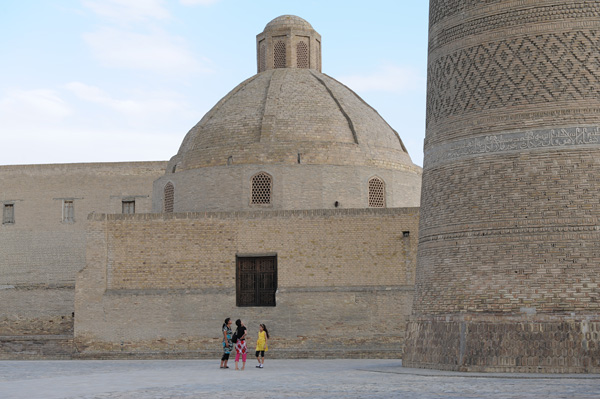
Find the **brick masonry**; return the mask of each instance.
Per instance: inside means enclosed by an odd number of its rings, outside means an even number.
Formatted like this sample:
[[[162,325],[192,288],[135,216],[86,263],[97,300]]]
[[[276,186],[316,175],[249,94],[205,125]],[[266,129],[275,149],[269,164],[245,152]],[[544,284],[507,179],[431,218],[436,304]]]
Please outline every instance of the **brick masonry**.
[[[140,215],[92,215],[88,231],[86,268],[78,274],[75,302],[75,340],[79,356],[84,358],[141,357],[214,357],[219,355],[221,323],[227,317],[244,319],[250,331],[250,345],[252,350],[259,323],[265,323],[273,336],[269,357],[401,357],[406,320],[412,301],[418,220],[418,208],[396,208],[392,209],[375,209],[152,214]],[[236,255],[261,254],[277,254],[278,289],[275,307],[235,307]]]
[[[149,212],[151,208],[151,189],[153,181],[164,173],[166,162],[133,162],[129,163],[30,165],[0,166],[0,204],[13,203],[15,212],[15,223],[0,225],[0,316],[0,358],[68,358],[73,350],[73,332],[75,280],[78,271],[85,267],[85,258],[87,215],[93,211],[120,213],[122,199],[134,199],[137,212]],[[74,201],[74,222],[63,221],[62,205],[65,199]]]
[[[408,329],[407,351],[404,363],[409,366],[471,371],[600,372],[598,357],[600,312],[599,221],[600,214],[598,145],[600,82],[599,1],[470,1],[431,1],[427,136],[425,146],[419,251],[413,313]]]

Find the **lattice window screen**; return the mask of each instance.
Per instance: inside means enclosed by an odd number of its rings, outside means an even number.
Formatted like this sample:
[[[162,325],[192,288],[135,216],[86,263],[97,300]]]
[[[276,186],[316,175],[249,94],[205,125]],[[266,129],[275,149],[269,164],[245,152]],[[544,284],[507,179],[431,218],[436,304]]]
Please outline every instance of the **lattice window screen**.
[[[308,45],[304,42],[299,42],[297,45],[297,49],[296,53],[297,59],[297,68],[309,69],[309,52]]]
[[[164,212],[167,213],[172,213],[174,210],[174,188],[173,184],[169,182],[165,187],[164,190]]]
[[[385,186],[384,181],[376,177],[369,179],[369,196],[368,200],[369,204],[369,207],[380,208],[385,208]]]
[[[274,68],[286,68],[286,46],[284,42],[282,41],[277,41],[274,47]]]
[[[265,173],[259,173],[252,178],[252,191],[251,204],[271,204],[272,180],[271,176]]]

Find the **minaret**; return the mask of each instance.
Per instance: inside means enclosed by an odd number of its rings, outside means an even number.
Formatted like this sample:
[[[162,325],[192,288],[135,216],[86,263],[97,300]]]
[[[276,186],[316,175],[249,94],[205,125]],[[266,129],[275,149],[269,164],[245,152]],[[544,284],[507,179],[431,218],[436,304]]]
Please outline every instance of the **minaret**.
[[[291,15],[284,15],[276,18],[266,25],[264,31],[257,36],[257,67],[258,73],[268,70],[279,68],[293,68],[314,69],[321,72],[321,37],[308,22],[299,17]]]
[[[403,362],[405,366],[467,371],[579,373],[600,371],[600,1],[576,0],[430,0],[427,118],[415,299]]]

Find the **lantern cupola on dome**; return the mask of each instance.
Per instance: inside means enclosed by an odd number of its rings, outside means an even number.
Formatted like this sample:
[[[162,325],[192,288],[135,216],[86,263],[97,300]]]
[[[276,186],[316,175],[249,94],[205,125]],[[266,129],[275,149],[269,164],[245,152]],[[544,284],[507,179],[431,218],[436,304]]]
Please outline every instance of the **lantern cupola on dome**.
[[[268,70],[282,68],[293,68],[321,70],[321,37],[308,22],[299,17],[291,15],[284,15],[274,19],[266,25],[264,31],[257,36],[257,69],[259,73]]]

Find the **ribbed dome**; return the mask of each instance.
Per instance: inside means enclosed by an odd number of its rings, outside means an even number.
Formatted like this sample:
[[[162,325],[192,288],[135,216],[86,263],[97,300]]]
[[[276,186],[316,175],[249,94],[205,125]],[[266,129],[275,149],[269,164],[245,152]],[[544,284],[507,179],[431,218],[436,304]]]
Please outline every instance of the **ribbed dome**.
[[[419,169],[411,161],[398,135],[379,115],[356,94],[338,81],[314,70],[302,69],[274,69],[258,74],[240,84],[213,107],[186,136],[177,155],[171,159],[168,171],[181,171],[212,166],[250,164],[297,164],[300,153],[303,164],[375,166],[386,169]]]
[[[283,15],[274,19],[265,26],[265,30],[283,28],[294,27],[304,29],[313,29],[310,23],[303,19],[297,16],[291,15]]]

